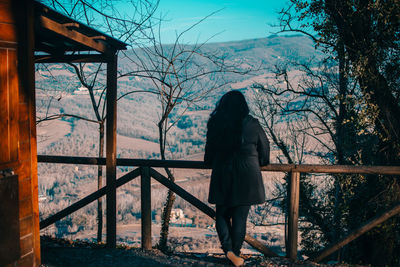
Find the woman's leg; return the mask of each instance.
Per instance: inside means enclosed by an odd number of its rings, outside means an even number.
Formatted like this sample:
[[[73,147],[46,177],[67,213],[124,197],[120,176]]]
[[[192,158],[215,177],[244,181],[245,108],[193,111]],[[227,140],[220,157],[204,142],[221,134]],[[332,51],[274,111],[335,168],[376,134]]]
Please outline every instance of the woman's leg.
[[[240,254],[240,250],[242,246],[246,233],[246,227],[247,217],[249,212],[250,206],[237,206],[232,208],[232,228],[231,232],[232,246],[232,250],[235,254],[239,256]]]
[[[227,251],[232,251],[232,245],[231,232],[232,228],[231,223],[231,208],[221,205],[217,205],[216,208],[216,228],[221,245],[221,246],[225,253],[229,252]]]

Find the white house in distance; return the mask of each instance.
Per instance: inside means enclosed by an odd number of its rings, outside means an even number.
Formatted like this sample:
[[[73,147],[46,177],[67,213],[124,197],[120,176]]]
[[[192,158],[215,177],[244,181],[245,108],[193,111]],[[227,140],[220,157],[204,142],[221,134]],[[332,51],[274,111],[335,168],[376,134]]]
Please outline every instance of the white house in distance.
[[[183,225],[187,225],[192,224],[192,219],[188,218],[185,217],[183,210],[178,208],[179,209],[172,209],[171,214],[171,223],[174,224]]]
[[[78,88],[78,89],[74,91],[74,94],[79,95],[87,95],[88,93],[88,89],[86,87],[82,86]]]

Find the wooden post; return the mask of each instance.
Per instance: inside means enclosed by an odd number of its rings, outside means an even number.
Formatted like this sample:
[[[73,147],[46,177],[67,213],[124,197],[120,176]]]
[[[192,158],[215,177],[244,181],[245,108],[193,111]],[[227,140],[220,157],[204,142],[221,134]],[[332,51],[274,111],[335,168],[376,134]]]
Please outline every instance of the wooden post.
[[[117,107],[116,101],[117,91],[117,56],[114,52],[110,57],[107,63],[107,92],[106,97],[107,107],[106,130],[106,184],[107,188],[106,205],[107,210],[106,219],[106,226],[107,230],[106,237],[107,247],[112,248],[116,248],[116,129]]]
[[[299,205],[300,181],[300,172],[291,172],[290,178],[288,184],[288,197],[289,201],[288,210],[288,238],[287,242],[288,242],[287,246],[288,250],[286,251],[287,257],[293,260],[297,260],[297,253],[298,231],[298,227]]]
[[[151,226],[152,221],[151,216],[151,180],[149,167],[141,167],[141,225],[141,245],[143,250],[151,250],[152,246],[151,237],[152,239]]]

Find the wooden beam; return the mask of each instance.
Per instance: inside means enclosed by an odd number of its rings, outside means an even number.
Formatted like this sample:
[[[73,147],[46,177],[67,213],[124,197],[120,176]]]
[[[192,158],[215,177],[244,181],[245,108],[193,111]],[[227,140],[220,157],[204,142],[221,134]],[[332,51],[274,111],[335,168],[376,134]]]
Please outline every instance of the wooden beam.
[[[171,160],[158,160],[136,159],[127,159],[117,158],[117,166],[129,166],[158,167],[182,168],[195,169],[210,169],[211,167],[207,166],[201,161],[193,161]],[[49,163],[75,164],[98,165],[105,165],[105,158],[89,157],[58,156],[42,155],[38,155],[38,162]]]
[[[107,228],[106,238],[108,248],[116,248],[116,165],[116,140],[117,118],[117,105],[116,101],[117,91],[117,55],[111,56],[107,65],[107,92],[106,96],[107,106],[106,129],[106,173],[107,191],[106,202],[107,212],[106,216]]]
[[[100,189],[87,196],[64,209],[49,217],[45,219],[40,222],[40,229],[43,229],[54,223],[59,220],[69,215],[92,202],[105,195],[107,191],[106,186]],[[140,175],[140,171],[138,168],[124,175],[117,180],[116,186],[119,187],[130,181],[134,179]]]
[[[39,211],[37,163],[36,157],[37,153],[36,123],[35,92],[35,77],[34,54],[34,47],[36,36],[34,29],[35,16],[33,1],[9,1],[12,5],[17,27],[18,53],[17,65],[19,74],[18,77],[19,92],[20,98],[19,100],[20,129],[25,128],[25,130],[19,132],[20,138],[21,152],[19,156],[20,167],[18,169],[20,170],[19,175],[28,175],[31,179],[31,204],[32,210],[28,213],[32,215],[32,237],[24,240],[21,236],[21,252],[24,248],[30,248],[26,251],[32,251],[29,265],[36,266],[40,265],[40,232]],[[17,265],[23,265],[22,261],[30,258],[22,255]],[[28,201],[22,201],[22,206],[28,207]],[[29,214],[24,215],[20,214],[21,219]],[[21,124],[23,120],[29,124]],[[26,120],[21,117],[27,115]],[[26,143],[26,138],[30,139]]]
[[[282,257],[280,256],[271,250],[262,243],[248,234],[246,234],[245,237],[245,242],[246,242],[258,251],[262,253],[264,256],[269,257]]]
[[[90,157],[80,157],[60,156],[59,156],[38,155],[37,158],[38,162],[47,163],[68,164],[75,164],[94,165],[106,165],[106,158]]]
[[[400,166],[359,166],[337,165],[311,165],[303,164],[305,165],[283,164],[270,164],[261,168],[262,171],[281,172],[289,172],[294,171],[304,173],[330,173],[353,174],[359,173],[360,174],[371,174],[394,175],[400,175]],[[160,167],[178,168],[199,169],[211,169],[210,166],[205,165],[203,161],[166,160],[129,159],[125,158],[117,158],[117,166],[137,166]],[[104,159],[92,157],[76,157],[56,156],[38,155],[38,162],[75,164],[82,164],[97,165],[93,162],[98,162],[98,165],[104,165]]]
[[[337,173],[344,174],[342,173],[353,174],[371,174],[394,175],[400,175],[400,166],[363,166],[341,165],[320,165],[304,164],[300,165],[290,164],[270,164],[261,168],[262,171],[272,171],[291,172],[291,171],[303,173]]]
[[[141,173],[141,246],[143,250],[152,250],[152,239],[151,226],[152,222],[151,215],[151,180],[149,167],[140,167]]]
[[[62,26],[69,28],[74,28],[78,29],[79,27],[79,23],[76,23],[72,22],[70,23],[64,23],[60,25],[64,25]]]
[[[310,260],[314,262],[318,262],[325,258],[344,246],[360,236],[383,222],[396,215],[400,213],[400,203],[398,203],[391,208],[391,209],[384,212],[374,217],[368,221],[358,228],[354,230],[348,235],[337,242],[329,246],[314,256],[310,257]]]
[[[106,37],[102,35],[97,35],[99,36],[93,36],[89,37],[92,38],[94,40],[101,40],[105,41],[108,39]]]
[[[36,55],[35,58],[35,63],[103,63],[107,62],[107,59],[104,55],[100,54],[82,54],[78,55],[64,55],[60,56],[46,55]]]
[[[214,210],[204,203],[176,184],[165,177],[155,170],[150,167],[150,175],[159,182],[168,188],[188,202],[210,217],[215,220],[216,215]],[[266,256],[273,257],[278,257],[278,255],[269,249],[263,244],[257,240],[250,236],[246,234],[245,239],[246,242],[262,253]]]
[[[118,166],[145,166],[157,168],[158,167],[162,168],[166,167],[171,168],[178,168],[199,169],[211,169],[211,167],[206,165],[205,165],[203,161],[196,161],[174,160],[162,160],[140,159],[130,159],[118,158],[117,161]]]
[[[67,38],[91,49],[93,49],[99,52],[104,53],[108,50],[107,46],[102,42],[98,42],[92,38],[72,29],[76,27],[71,28],[69,24],[61,24],[42,15],[39,18],[42,27],[57,34]]]
[[[288,197],[289,201],[288,210],[288,243],[286,247],[287,249],[286,253],[288,258],[295,260],[297,259],[297,254],[298,232],[298,227],[299,205],[300,181],[300,172],[292,172],[289,179],[288,184]]]

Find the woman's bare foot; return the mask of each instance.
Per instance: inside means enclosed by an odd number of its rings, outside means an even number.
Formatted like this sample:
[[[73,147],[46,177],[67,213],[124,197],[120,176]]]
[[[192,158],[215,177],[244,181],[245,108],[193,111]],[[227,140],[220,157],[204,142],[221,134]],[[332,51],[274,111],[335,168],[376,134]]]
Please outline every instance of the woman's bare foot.
[[[238,266],[243,266],[244,264],[244,259],[240,257],[235,255],[236,254],[231,251],[229,251],[226,253],[226,257],[237,267]]]

